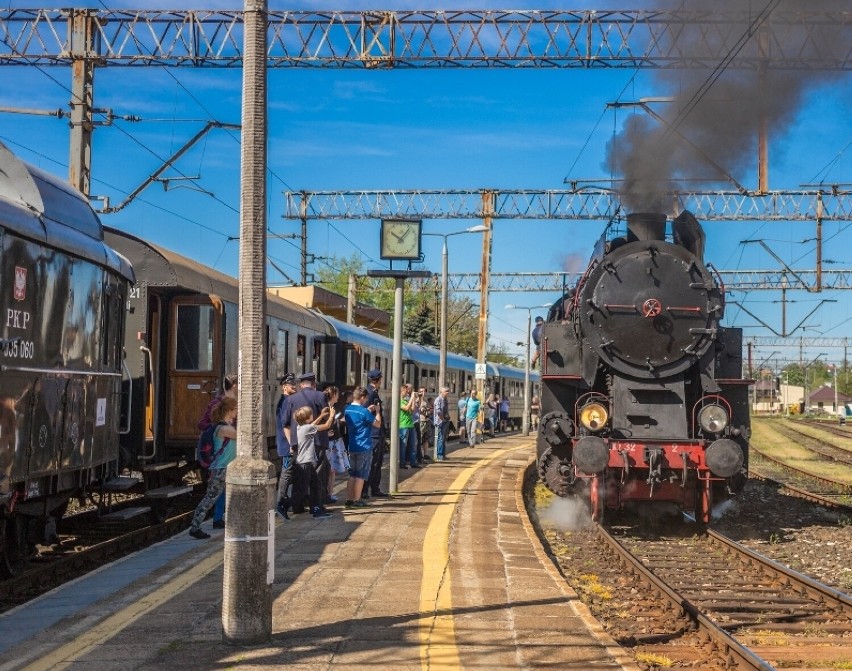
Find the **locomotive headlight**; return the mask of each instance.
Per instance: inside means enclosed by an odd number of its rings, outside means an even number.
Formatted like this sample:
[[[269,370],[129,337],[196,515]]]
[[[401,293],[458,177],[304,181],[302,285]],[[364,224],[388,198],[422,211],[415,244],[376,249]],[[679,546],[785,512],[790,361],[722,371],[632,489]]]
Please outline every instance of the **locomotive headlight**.
[[[728,424],[729,420],[728,414],[722,406],[714,404],[703,406],[698,415],[698,421],[700,426],[704,432],[717,434],[724,430]]]
[[[595,432],[603,429],[607,422],[608,418],[608,411],[604,405],[595,402],[585,405],[580,412],[580,422],[587,430]]]

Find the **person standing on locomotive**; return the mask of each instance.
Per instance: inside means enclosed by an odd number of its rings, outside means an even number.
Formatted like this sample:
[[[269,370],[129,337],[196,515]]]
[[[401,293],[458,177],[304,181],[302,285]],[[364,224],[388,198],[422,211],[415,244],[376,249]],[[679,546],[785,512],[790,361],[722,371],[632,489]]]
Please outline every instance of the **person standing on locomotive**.
[[[195,510],[189,532],[190,536],[196,539],[208,539],[211,535],[201,530],[201,525],[211,507],[216,503],[218,498],[225,493],[226,469],[229,463],[235,459],[237,454],[237,432],[234,426],[237,415],[237,400],[226,396],[213,409],[210,416],[210,423],[218,425],[214,433],[214,455],[209,467],[209,474],[207,490],[205,495]]]
[[[280,383],[282,392],[276,408],[276,444],[278,456],[282,459],[282,463],[278,486],[278,502],[276,506],[277,512],[285,519],[289,519],[287,513],[290,503],[288,491],[294,477],[293,463],[292,459],[294,455],[285,432],[284,411],[288,397],[296,392],[295,384],[296,380],[294,373],[289,373],[281,378]]]
[[[535,350],[530,362],[530,366],[534,368],[536,365],[540,357],[541,337],[543,328],[544,320],[541,316],[536,316],[535,321],[535,326],[533,329],[531,334],[532,340],[535,346]]]
[[[385,441],[387,434],[387,428],[383,406],[378,389],[382,379],[382,372],[378,369],[371,369],[367,376],[369,381],[366,405],[375,409],[375,413],[382,419],[379,426],[373,425],[372,432],[372,460],[369,478],[365,484],[362,498],[366,499],[371,495],[375,497],[388,497],[387,493],[381,490],[381,472],[385,451]]]

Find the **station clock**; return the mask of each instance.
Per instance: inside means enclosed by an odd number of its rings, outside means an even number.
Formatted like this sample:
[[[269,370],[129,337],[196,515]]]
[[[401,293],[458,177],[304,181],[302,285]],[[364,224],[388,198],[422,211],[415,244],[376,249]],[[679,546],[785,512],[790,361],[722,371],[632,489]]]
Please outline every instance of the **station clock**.
[[[382,259],[418,260],[421,255],[421,234],[422,222],[418,220],[393,220],[389,219],[381,221],[381,251],[380,255]]]

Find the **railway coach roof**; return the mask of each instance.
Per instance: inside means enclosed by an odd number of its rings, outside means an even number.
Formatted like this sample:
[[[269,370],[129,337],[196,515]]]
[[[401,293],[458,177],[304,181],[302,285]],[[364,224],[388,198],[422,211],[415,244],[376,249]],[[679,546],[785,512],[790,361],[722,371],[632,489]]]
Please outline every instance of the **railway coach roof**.
[[[215,270],[165,248],[155,245],[124,231],[104,226],[105,240],[129,259],[140,281],[150,286],[170,288],[183,292],[196,292],[203,295],[210,294],[233,303],[238,301],[239,284],[237,278]],[[285,318],[290,323],[328,334],[332,331],[318,315],[274,294],[269,294],[267,298],[267,312],[271,315]]]
[[[393,343],[392,339],[359,326],[345,322],[323,314],[323,317],[334,329],[341,341],[360,344],[390,353],[392,353],[393,347]],[[408,349],[409,345],[403,344],[403,358],[409,358]]]
[[[85,197],[63,181],[19,159],[0,142],[0,225],[23,237],[110,268],[133,281],[133,271],[128,261],[105,244],[102,225]]]

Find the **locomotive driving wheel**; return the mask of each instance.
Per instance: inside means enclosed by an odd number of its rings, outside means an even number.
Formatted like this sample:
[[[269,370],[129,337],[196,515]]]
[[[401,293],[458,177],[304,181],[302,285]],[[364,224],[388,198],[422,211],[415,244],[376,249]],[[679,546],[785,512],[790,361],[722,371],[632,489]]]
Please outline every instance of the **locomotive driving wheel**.
[[[29,548],[27,540],[28,525],[25,519],[19,515],[11,517],[4,517],[0,522],[0,575],[5,578],[10,578],[18,574],[26,565],[29,554]]]

